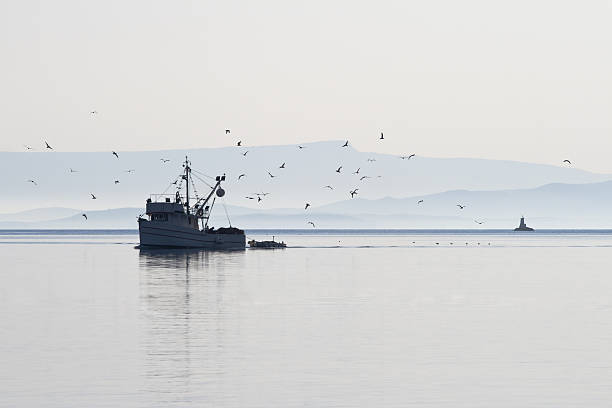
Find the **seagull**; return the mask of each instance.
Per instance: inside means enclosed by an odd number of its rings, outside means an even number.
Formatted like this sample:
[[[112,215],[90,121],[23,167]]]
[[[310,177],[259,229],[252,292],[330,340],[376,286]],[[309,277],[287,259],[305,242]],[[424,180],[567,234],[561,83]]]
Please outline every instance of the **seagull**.
[[[238,145],[240,148],[241,144],[241,141],[238,141],[237,143],[237,147]]]
[[[246,157],[246,156],[249,151],[245,151],[242,155],[245,157]]]
[[[268,171],[269,172],[267,172],[270,177],[272,178],[276,177]]]
[[[572,164],[570,160],[566,159],[562,161],[565,163],[567,163],[571,165]]]
[[[306,203],[305,206],[305,210],[307,210],[311,205],[308,203]]]
[[[461,210],[465,208],[467,206],[465,205],[457,204],[456,206],[460,208],[458,209],[462,209]]]
[[[78,172],[78,171],[71,168],[69,168],[69,172],[72,173]]]
[[[354,172],[352,173],[354,174],[359,174],[360,170],[360,168],[359,168]]]
[[[380,136],[379,140],[384,140],[384,136],[382,131],[380,134]]]
[[[52,150],[54,149],[49,145],[47,141],[45,141],[46,148]]]
[[[358,194],[358,188],[355,189],[351,191],[350,192],[351,198],[355,197],[353,196],[357,194]]]
[[[349,144],[348,139],[345,143],[346,144],[344,144],[340,147],[348,147],[348,142]]]
[[[170,159],[160,158],[160,162],[161,161],[164,163],[170,162]]]
[[[246,176],[246,174],[241,174],[238,176],[238,180],[242,179],[241,178]]]
[[[121,182],[118,180],[114,180],[114,184],[118,184]]]
[[[23,146],[27,149],[25,150],[32,150],[32,147],[24,144]]]
[[[474,222],[480,225],[484,224],[484,221],[482,221],[474,220]]]
[[[341,173],[342,166],[340,166],[336,171],[337,173]]]
[[[323,186],[323,188],[329,188],[327,189],[333,190],[334,188],[330,185],[325,185],[327,186]]]
[[[422,199],[420,200],[419,201],[418,199],[417,204],[420,204],[424,202],[424,200]]]
[[[362,180],[370,178],[372,177],[365,175],[366,176],[362,176],[360,179],[360,181],[364,181]]]
[[[125,172],[130,173],[132,173],[136,171],[133,169],[128,169],[130,170],[125,170]]]
[[[285,162],[283,162],[281,166],[278,167],[281,169],[285,169]]]
[[[314,229],[316,227],[314,223],[315,222],[309,221],[308,224],[311,224]]]
[[[32,184],[37,185],[37,183],[33,180],[29,179],[31,180],[27,180],[27,182],[31,182]]]
[[[230,134],[230,129],[225,129],[225,134]]]
[[[376,160],[377,159],[369,158],[366,160],[369,162],[375,162]]]
[[[112,151],[112,154],[118,159],[119,158],[118,154],[114,151]]]
[[[93,194],[90,193],[90,195],[92,196],[92,200],[93,198],[94,200],[98,198]]]
[[[86,221],[88,219],[87,215],[84,213],[82,214],[81,214],[85,219]]]

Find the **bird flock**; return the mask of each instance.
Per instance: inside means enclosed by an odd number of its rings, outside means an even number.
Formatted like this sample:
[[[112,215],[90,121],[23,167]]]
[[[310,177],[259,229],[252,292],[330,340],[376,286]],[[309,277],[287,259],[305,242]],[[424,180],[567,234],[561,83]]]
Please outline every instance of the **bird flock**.
[[[257,201],[258,203],[262,202],[269,192],[259,192],[244,197],[245,199]],[[374,177],[367,175],[362,175],[360,166],[350,174],[359,176],[359,183]],[[359,194],[359,187],[355,187],[347,192],[349,197],[352,199]],[[410,160],[416,158],[416,152],[411,154],[397,156],[402,160]],[[43,140],[44,144],[43,151],[54,151],[53,147],[47,140]],[[275,172],[285,170],[288,166],[288,162],[283,162],[277,167]],[[269,168],[266,171],[270,179],[276,178],[278,173],[274,174]],[[349,140],[347,140],[342,144],[338,146],[341,150],[349,147]],[[455,205],[460,210],[464,210],[468,205],[460,202]],[[240,181],[247,177],[247,173],[243,173],[237,176],[236,181]],[[116,160],[120,160],[120,155],[114,150],[110,153]],[[335,169],[335,173],[342,174],[344,166],[340,165]],[[27,179],[26,181],[34,186],[38,186],[38,182],[34,179]],[[243,148],[243,140],[236,140],[235,147]],[[324,189],[335,190],[334,185],[328,184],[321,187]],[[166,158],[160,158],[161,163],[164,165],[172,161]],[[303,211],[307,211],[311,206],[310,202],[305,202]],[[24,144],[24,148],[28,151],[36,150],[32,146]],[[381,130],[378,140],[382,141],[386,140],[383,132]],[[240,153],[246,159],[250,150],[245,150]],[[474,222],[479,225],[483,225],[486,221],[474,219]],[[316,224],[309,219],[306,223],[316,229]],[[564,159],[562,163],[572,166],[572,162],[568,159]],[[69,173],[79,173],[76,169],[69,167],[68,169]],[[128,169],[123,171],[128,174],[134,173],[136,169]],[[89,194],[92,200],[97,200],[98,198],[93,192]],[[91,110],[90,114],[94,116],[98,115],[98,110]],[[231,129],[225,128],[225,135],[231,135]],[[296,145],[299,150],[305,149],[308,146]],[[119,177],[113,180],[115,185],[120,184]],[[418,205],[424,204],[424,200],[420,199],[415,203]],[[372,163],[377,160],[374,158],[368,158],[367,162]],[[83,213],[82,216],[84,220],[88,220],[87,214]],[[177,181],[171,184],[177,185]],[[379,178],[383,176],[375,176]]]
[[[54,147],[46,140],[43,140],[43,151],[55,151]],[[39,186],[38,182],[34,179],[27,179],[26,182],[34,186]],[[109,153],[117,160],[120,160],[120,155],[114,150]],[[24,144],[25,151],[33,151],[37,149],[29,145]],[[70,166],[67,171],[71,174],[77,173],[80,171]],[[92,191],[89,195],[91,200],[96,200],[99,198]],[[120,178],[113,178],[113,184],[115,185],[120,184]],[[170,159],[164,158],[160,158],[160,161],[164,164],[170,162]],[[128,169],[123,172],[130,174],[134,173],[136,169]],[[88,215],[85,213],[81,214],[81,215],[85,221],[88,220]],[[94,110],[90,111],[90,115],[97,115],[99,111]]]

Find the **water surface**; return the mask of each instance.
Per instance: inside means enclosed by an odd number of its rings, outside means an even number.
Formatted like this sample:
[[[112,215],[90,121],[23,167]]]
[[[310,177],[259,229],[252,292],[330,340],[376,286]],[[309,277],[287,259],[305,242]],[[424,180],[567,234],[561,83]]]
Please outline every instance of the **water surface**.
[[[103,406],[156,407],[210,406],[215,407],[410,407],[608,407],[612,402],[612,352],[608,346],[612,340],[612,233],[608,231],[557,231],[520,234],[496,231],[248,231],[249,237],[285,239],[292,249],[220,252],[134,249],[139,237],[132,231],[0,231],[0,308],[0,406],[90,407]]]

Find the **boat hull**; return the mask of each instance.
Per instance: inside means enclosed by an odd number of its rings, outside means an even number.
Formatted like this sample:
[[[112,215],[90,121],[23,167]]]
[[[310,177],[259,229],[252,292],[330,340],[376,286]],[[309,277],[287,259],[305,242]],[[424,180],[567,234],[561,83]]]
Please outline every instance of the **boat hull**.
[[[141,219],[139,222],[139,228],[140,246],[145,247],[174,248],[196,248],[220,250],[239,249],[244,249],[246,246],[246,238],[244,234],[234,234],[212,233],[189,228],[185,228],[178,226],[166,225]]]

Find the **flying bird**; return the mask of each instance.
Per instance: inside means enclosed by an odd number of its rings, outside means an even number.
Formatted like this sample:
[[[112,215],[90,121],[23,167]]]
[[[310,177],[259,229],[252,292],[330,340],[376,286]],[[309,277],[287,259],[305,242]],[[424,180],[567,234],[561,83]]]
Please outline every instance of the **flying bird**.
[[[240,148],[241,144],[241,141],[238,141],[237,143],[237,147],[238,145]]]
[[[268,171],[269,172],[267,172],[270,177],[272,178],[276,177]]]
[[[99,114],[98,113],[98,111],[97,110],[94,110],[90,111],[90,114],[95,115]]]
[[[27,145],[23,145],[26,149],[27,150],[32,150],[32,147]]]
[[[424,202],[424,200],[422,199],[420,200],[419,201],[418,199],[417,204],[420,204]]]
[[[285,169],[285,162],[283,162],[281,166],[278,167],[281,169]]]
[[[81,214],[85,219],[86,221],[88,219],[87,215],[84,213],[82,214]]]
[[[160,162],[161,161],[164,163],[170,162],[170,159],[160,158]]]
[[[29,182],[33,184],[33,185],[37,185],[37,183],[33,180],[29,179],[31,180],[27,180],[27,182]]]
[[[249,151],[246,151],[242,154],[245,158],[246,156],[247,155]]]
[[[246,199],[250,199],[251,200],[255,199],[255,197],[245,196]]]
[[[362,176],[360,179],[360,181],[364,181],[362,180],[370,178],[372,177],[365,175],[366,176]]]
[[[456,206],[460,208],[459,209],[463,210],[466,206],[466,205],[457,204]]]
[[[378,139],[383,140],[384,140],[384,135],[382,131],[380,134],[380,138]]]
[[[484,224],[484,221],[482,221],[474,220],[474,222],[480,225]]]
[[[377,160],[373,158],[368,158],[367,161],[370,162],[374,162]]]
[[[246,176],[246,174],[241,174],[238,176],[238,180],[242,179],[241,178]]]
[[[114,180],[114,184],[118,184],[121,182],[118,180]]]
[[[358,188],[355,189],[349,192],[351,196],[351,198],[353,198],[355,194],[356,195],[358,194],[357,190],[358,192]]]
[[[257,196],[257,201],[259,202],[263,201],[262,200],[261,196]]]
[[[348,142],[349,144],[348,139],[345,143],[346,144],[344,144],[340,147],[348,147]]]
[[[308,224],[311,224],[314,229],[316,227],[314,222],[310,221],[309,220]]]
[[[341,173],[342,166],[340,166],[336,171],[337,173]]]
[[[72,173],[78,172],[78,171],[71,168],[69,168],[69,172]]]
[[[45,141],[46,148],[52,150],[54,149],[49,145],[47,141]]]
[[[565,163],[567,163],[571,165],[572,164],[570,160],[566,159],[562,161]]]
[[[298,145],[297,147],[300,149],[302,149],[306,147],[304,146]]]
[[[329,188],[327,189],[333,190],[334,188],[330,185],[325,185],[327,186],[323,186],[323,188]]]
[[[225,134],[230,134],[230,129],[225,129]]]
[[[94,198],[94,200],[98,198],[93,194],[91,192],[90,194],[93,200]]]
[[[352,173],[354,174],[359,174],[360,170],[360,168],[359,168],[354,172]]]
[[[112,153],[118,160],[119,156],[115,151],[112,151]]]
[[[307,210],[311,205],[308,203],[306,203],[305,206],[305,210]]]
[[[415,156],[415,154],[411,154],[408,156],[401,156],[399,157],[403,160],[406,159],[410,159]]]
[[[136,171],[133,169],[128,169],[130,170],[125,170],[125,172],[130,173],[132,173]]]

